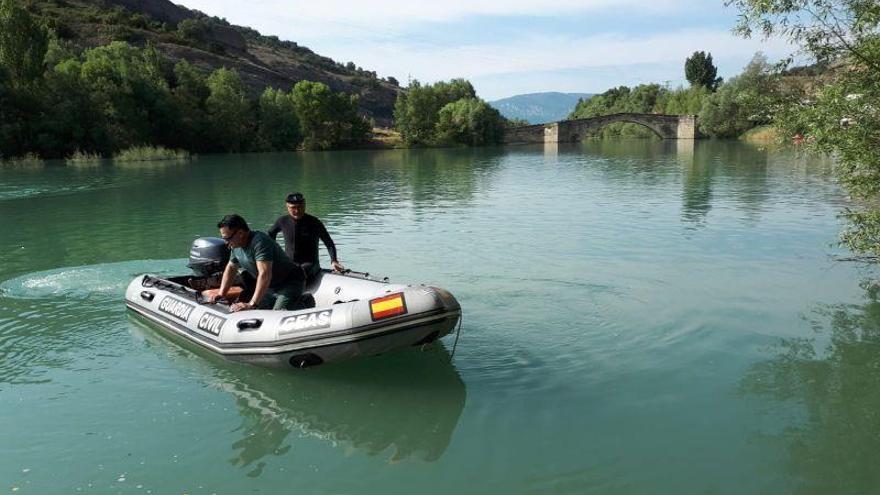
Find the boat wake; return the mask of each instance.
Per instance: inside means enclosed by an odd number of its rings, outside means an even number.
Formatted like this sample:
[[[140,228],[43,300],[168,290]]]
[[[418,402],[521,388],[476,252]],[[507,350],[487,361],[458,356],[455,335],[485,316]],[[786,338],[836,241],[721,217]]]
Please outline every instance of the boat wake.
[[[118,299],[124,292],[132,277],[148,272],[159,275],[168,275],[185,272],[185,259],[172,259],[170,260],[140,260],[61,268],[26,274],[0,283],[0,297],[23,299],[69,298],[76,299],[99,298],[111,298]]]

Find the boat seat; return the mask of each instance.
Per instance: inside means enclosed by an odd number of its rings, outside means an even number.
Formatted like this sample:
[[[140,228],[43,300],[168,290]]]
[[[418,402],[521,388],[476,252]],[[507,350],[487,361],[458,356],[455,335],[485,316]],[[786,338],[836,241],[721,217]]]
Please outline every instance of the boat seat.
[[[243,287],[237,286],[233,286],[228,290],[226,298],[228,301],[233,302],[237,301],[241,295],[243,291]],[[210,297],[219,293],[219,288],[212,289],[202,290],[202,296],[206,298]]]

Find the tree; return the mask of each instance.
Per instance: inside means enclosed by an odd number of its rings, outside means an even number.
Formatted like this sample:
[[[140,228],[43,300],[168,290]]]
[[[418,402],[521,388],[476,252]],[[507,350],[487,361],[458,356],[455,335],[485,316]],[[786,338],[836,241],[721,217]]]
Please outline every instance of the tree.
[[[725,138],[734,138],[753,126],[746,116],[746,112],[741,107],[738,97],[736,81],[732,81],[723,85],[705,101],[698,119],[700,131],[712,137]]]
[[[446,105],[439,111],[436,132],[438,142],[446,144],[463,144],[473,146],[480,146],[497,144],[502,140],[504,129],[504,119],[498,111],[479,98],[463,98]]]
[[[732,79],[706,98],[699,115],[700,131],[713,137],[728,138],[735,138],[752,127],[772,121],[783,98],[779,93],[776,82],[777,77],[772,73],[772,69],[763,54],[759,52],[753,58],[740,75]]]
[[[174,67],[174,85],[172,89],[172,100],[180,115],[180,127],[176,133],[177,139],[173,147],[200,152],[216,150],[221,148],[211,140],[209,131],[210,123],[206,102],[211,93],[204,74],[184,60],[180,60]]]
[[[832,81],[806,97],[788,101],[776,121],[777,125],[790,134],[800,133],[808,137],[807,141],[817,151],[831,153],[837,157],[836,177],[854,200],[853,205],[844,212],[850,223],[842,236],[843,243],[857,253],[880,256],[880,165],[880,149],[876,146],[880,139],[880,3],[875,0],[728,0],[726,4],[736,6],[741,14],[737,30],[743,36],[751,36],[756,31],[765,36],[783,36],[820,62],[831,62],[835,68]]]
[[[713,63],[711,52],[708,54],[702,51],[697,51],[685,60],[685,72],[686,78],[692,86],[701,86],[713,91],[717,88],[721,81],[717,76],[717,69]]]
[[[237,71],[224,68],[215,70],[207,79],[207,85],[210,93],[206,101],[206,106],[211,134],[214,144],[225,151],[236,152],[245,151],[253,136],[251,104],[247,97],[243,84]]]
[[[48,47],[49,38],[47,29],[36,21],[28,12],[17,4],[18,0],[1,0],[0,5],[0,64],[6,68],[11,84],[18,87],[26,87],[42,76],[44,69],[44,60]]]
[[[112,150],[107,132],[109,118],[104,112],[101,103],[102,99],[97,97],[82,76],[82,63],[73,57],[60,62],[47,72],[42,96],[43,107],[47,109],[40,120],[39,139],[34,145],[40,152],[41,156],[60,157],[67,156],[76,151],[92,153],[108,153]]]
[[[362,142],[366,137],[370,128],[369,123],[357,114],[357,97],[334,92],[326,85],[320,82],[300,81],[294,87],[291,93],[303,138],[303,146],[307,149],[326,149],[349,146]]]
[[[399,94],[394,108],[395,124],[406,144],[429,144],[434,142],[439,110],[446,105],[464,98],[476,98],[476,93],[471,83],[463,79],[454,79],[447,82],[439,82],[432,85],[422,85],[416,80],[412,81],[407,89]]]
[[[301,142],[300,125],[296,113],[296,109],[293,99],[289,93],[271,88],[266,88],[259,98],[259,114],[258,137],[262,149],[273,150],[295,150]]]
[[[115,42],[86,51],[83,56],[83,61],[79,69],[79,76],[87,89],[92,93],[95,103],[105,122],[108,141],[104,147],[104,151],[114,151],[136,145],[153,144],[167,144],[178,126],[167,83],[161,76],[161,69],[157,55],[122,42]]]

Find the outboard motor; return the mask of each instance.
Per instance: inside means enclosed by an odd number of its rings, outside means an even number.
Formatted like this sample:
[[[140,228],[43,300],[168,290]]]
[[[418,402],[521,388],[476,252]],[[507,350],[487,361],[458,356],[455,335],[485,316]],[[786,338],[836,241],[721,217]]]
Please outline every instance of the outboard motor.
[[[202,237],[194,240],[191,246],[188,267],[193,270],[194,274],[199,277],[210,277],[222,272],[225,268],[230,256],[230,250],[223,239],[214,237]]]

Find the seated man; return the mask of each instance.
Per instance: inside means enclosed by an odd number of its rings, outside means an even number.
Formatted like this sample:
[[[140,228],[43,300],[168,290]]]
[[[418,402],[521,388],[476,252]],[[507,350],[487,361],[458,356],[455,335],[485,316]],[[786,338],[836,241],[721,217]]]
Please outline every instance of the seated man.
[[[335,244],[321,221],[317,218],[305,212],[306,206],[304,196],[297,192],[288,195],[286,199],[286,207],[289,214],[279,217],[276,221],[268,230],[269,237],[276,239],[278,233],[283,231],[285,239],[285,252],[290,259],[301,266],[309,280],[320,272],[318,253],[318,239],[322,241],[328,250],[334,271],[341,272],[345,268],[338,262]]]
[[[232,311],[255,309],[269,309],[272,296],[276,296],[272,309],[295,309],[304,288],[303,273],[285,254],[277,244],[263,232],[251,231],[243,218],[236,214],[224,216],[218,224],[221,236],[231,249],[230,259],[224,271],[219,291],[209,297],[209,302],[216,302],[217,299],[227,297],[239,267],[244,270],[243,278],[247,287],[244,294],[246,301],[237,302],[231,306]]]

